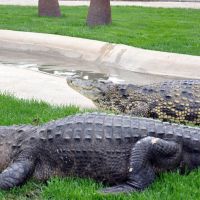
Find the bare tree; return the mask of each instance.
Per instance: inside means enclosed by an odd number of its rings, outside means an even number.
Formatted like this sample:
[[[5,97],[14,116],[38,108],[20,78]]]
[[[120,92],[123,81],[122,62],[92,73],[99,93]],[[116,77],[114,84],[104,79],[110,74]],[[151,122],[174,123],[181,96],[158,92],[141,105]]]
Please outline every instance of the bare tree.
[[[90,3],[90,5],[88,13],[87,21],[87,25],[91,26],[102,25],[110,24],[112,20],[111,17],[111,11],[110,0],[91,0]]]
[[[59,5],[58,0],[39,0],[38,8],[38,12],[39,16],[50,16],[57,17],[61,16],[60,9]]]

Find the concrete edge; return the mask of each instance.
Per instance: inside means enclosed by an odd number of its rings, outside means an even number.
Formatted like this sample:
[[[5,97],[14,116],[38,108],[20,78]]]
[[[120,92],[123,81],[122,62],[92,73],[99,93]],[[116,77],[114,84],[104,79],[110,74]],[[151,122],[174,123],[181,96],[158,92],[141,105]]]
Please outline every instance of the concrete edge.
[[[88,62],[92,62],[100,64],[108,65],[110,67],[125,69],[133,71],[158,75],[165,75],[189,78],[193,78],[200,79],[200,56],[196,56],[173,53],[155,51],[132,47],[126,45],[116,44],[86,39],[55,35],[51,34],[36,33],[15,31],[5,30],[0,30],[0,43],[6,42],[6,46],[1,45],[1,49],[2,48],[21,50],[28,50],[33,53],[34,51],[47,52],[50,50],[57,52],[68,58],[81,59]]]
[[[59,77],[44,73],[39,73],[41,72],[29,70],[25,68],[19,68],[12,64],[8,67],[0,64],[0,94],[11,94],[17,98],[22,99],[42,101],[47,103],[53,106],[76,106],[82,109],[96,109],[96,107],[92,101],[71,88],[66,82],[66,79],[62,77]]]

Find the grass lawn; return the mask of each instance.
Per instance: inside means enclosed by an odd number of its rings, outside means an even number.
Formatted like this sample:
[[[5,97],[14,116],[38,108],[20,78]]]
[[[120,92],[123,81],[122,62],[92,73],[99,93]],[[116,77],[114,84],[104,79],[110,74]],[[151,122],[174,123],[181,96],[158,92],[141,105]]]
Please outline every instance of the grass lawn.
[[[113,25],[93,28],[88,28],[85,23],[87,12],[87,7],[61,7],[63,17],[59,18],[37,17],[37,7],[4,6],[0,6],[0,29],[7,29],[23,31],[40,32],[79,37],[94,39],[116,43],[120,43],[143,48],[164,51],[195,55],[200,55],[200,11],[193,9],[177,9],[155,8],[133,7],[112,7]]]
[[[106,196],[97,193],[98,189],[103,187],[100,183],[96,183],[92,180],[73,178],[67,178],[63,179],[55,178],[49,180],[47,184],[37,182],[33,180],[29,180],[24,186],[13,189],[9,191],[0,191],[0,200],[12,200],[10,199],[27,200],[29,199],[36,200],[98,200],[169,200],[200,199],[200,171],[196,170],[186,176],[181,176],[177,173],[165,173],[152,184],[148,189],[143,192],[139,192],[128,195]],[[52,119],[55,119],[80,112],[79,108],[73,107],[54,107],[41,102],[31,101],[27,101],[16,99],[10,96],[0,95],[0,125],[19,124],[26,124],[30,123],[34,124],[39,123],[43,123]]]

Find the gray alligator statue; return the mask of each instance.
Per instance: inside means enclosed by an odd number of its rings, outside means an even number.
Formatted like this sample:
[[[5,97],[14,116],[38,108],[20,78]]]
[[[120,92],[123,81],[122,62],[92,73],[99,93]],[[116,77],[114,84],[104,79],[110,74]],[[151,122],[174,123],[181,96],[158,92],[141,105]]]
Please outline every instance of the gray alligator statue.
[[[172,124],[151,119],[119,115],[112,115],[101,113],[90,113],[71,116],[44,124],[44,125],[36,127],[32,126],[16,126],[0,127],[0,189],[9,189],[22,184],[30,177],[44,181],[53,176],[68,176],[89,177],[112,185],[100,191],[106,193],[130,192],[143,190],[149,186],[154,180],[157,174],[163,171],[175,170],[179,169],[184,173],[184,169],[191,170],[200,166],[200,128],[193,128],[182,125]]]
[[[71,87],[90,99],[95,103],[98,108],[106,110],[111,110],[117,113],[123,113],[131,115],[146,117],[155,118],[165,121],[185,124],[192,123],[198,125],[200,124],[200,80],[181,80],[167,81],[150,85],[141,86],[137,86],[132,84],[115,84],[111,82],[102,81],[94,80],[85,80],[77,76],[67,77],[67,82]]]

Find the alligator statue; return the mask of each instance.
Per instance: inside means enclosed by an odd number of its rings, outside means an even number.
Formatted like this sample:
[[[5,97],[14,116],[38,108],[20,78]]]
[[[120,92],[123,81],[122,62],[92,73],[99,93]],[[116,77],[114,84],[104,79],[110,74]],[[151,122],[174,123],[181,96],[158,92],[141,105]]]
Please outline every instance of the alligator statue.
[[[200,124],[200,80],[179,80],[167,81],[150,85],[141,86],[137,86],[132,84],[115,84],[109,81],[93,80],[87,80],[83,79],[78,76],[73,76],[67,78],[68,85],[93,101],[98,108],[105,110],[111,110],[117,113],[124,113],[130,115],[140,116],[145,117],[156,118],[164,121],[187,124],[188,123],[192,123],[198,125]]]
[[[179,169],[183,174],[185,169],[191,170],[200,166],[200,128],[194,128],[183,125],[172,124],[153,119],[101,113],[84,113],[49,122],[40,126],[0,126],[0,189],[9,189],[24,184],[27,179],[31,177],[43,181],[47,180],[53,176],[57,176],[61,177],[65,176],[88,177],[104,183],[110,184],[110,186],[100,191],[104,193],[118,193],[122,192],[126,193],[143,190],[149,186],[155,179],[157,174],[166,171],[171,171]]]

